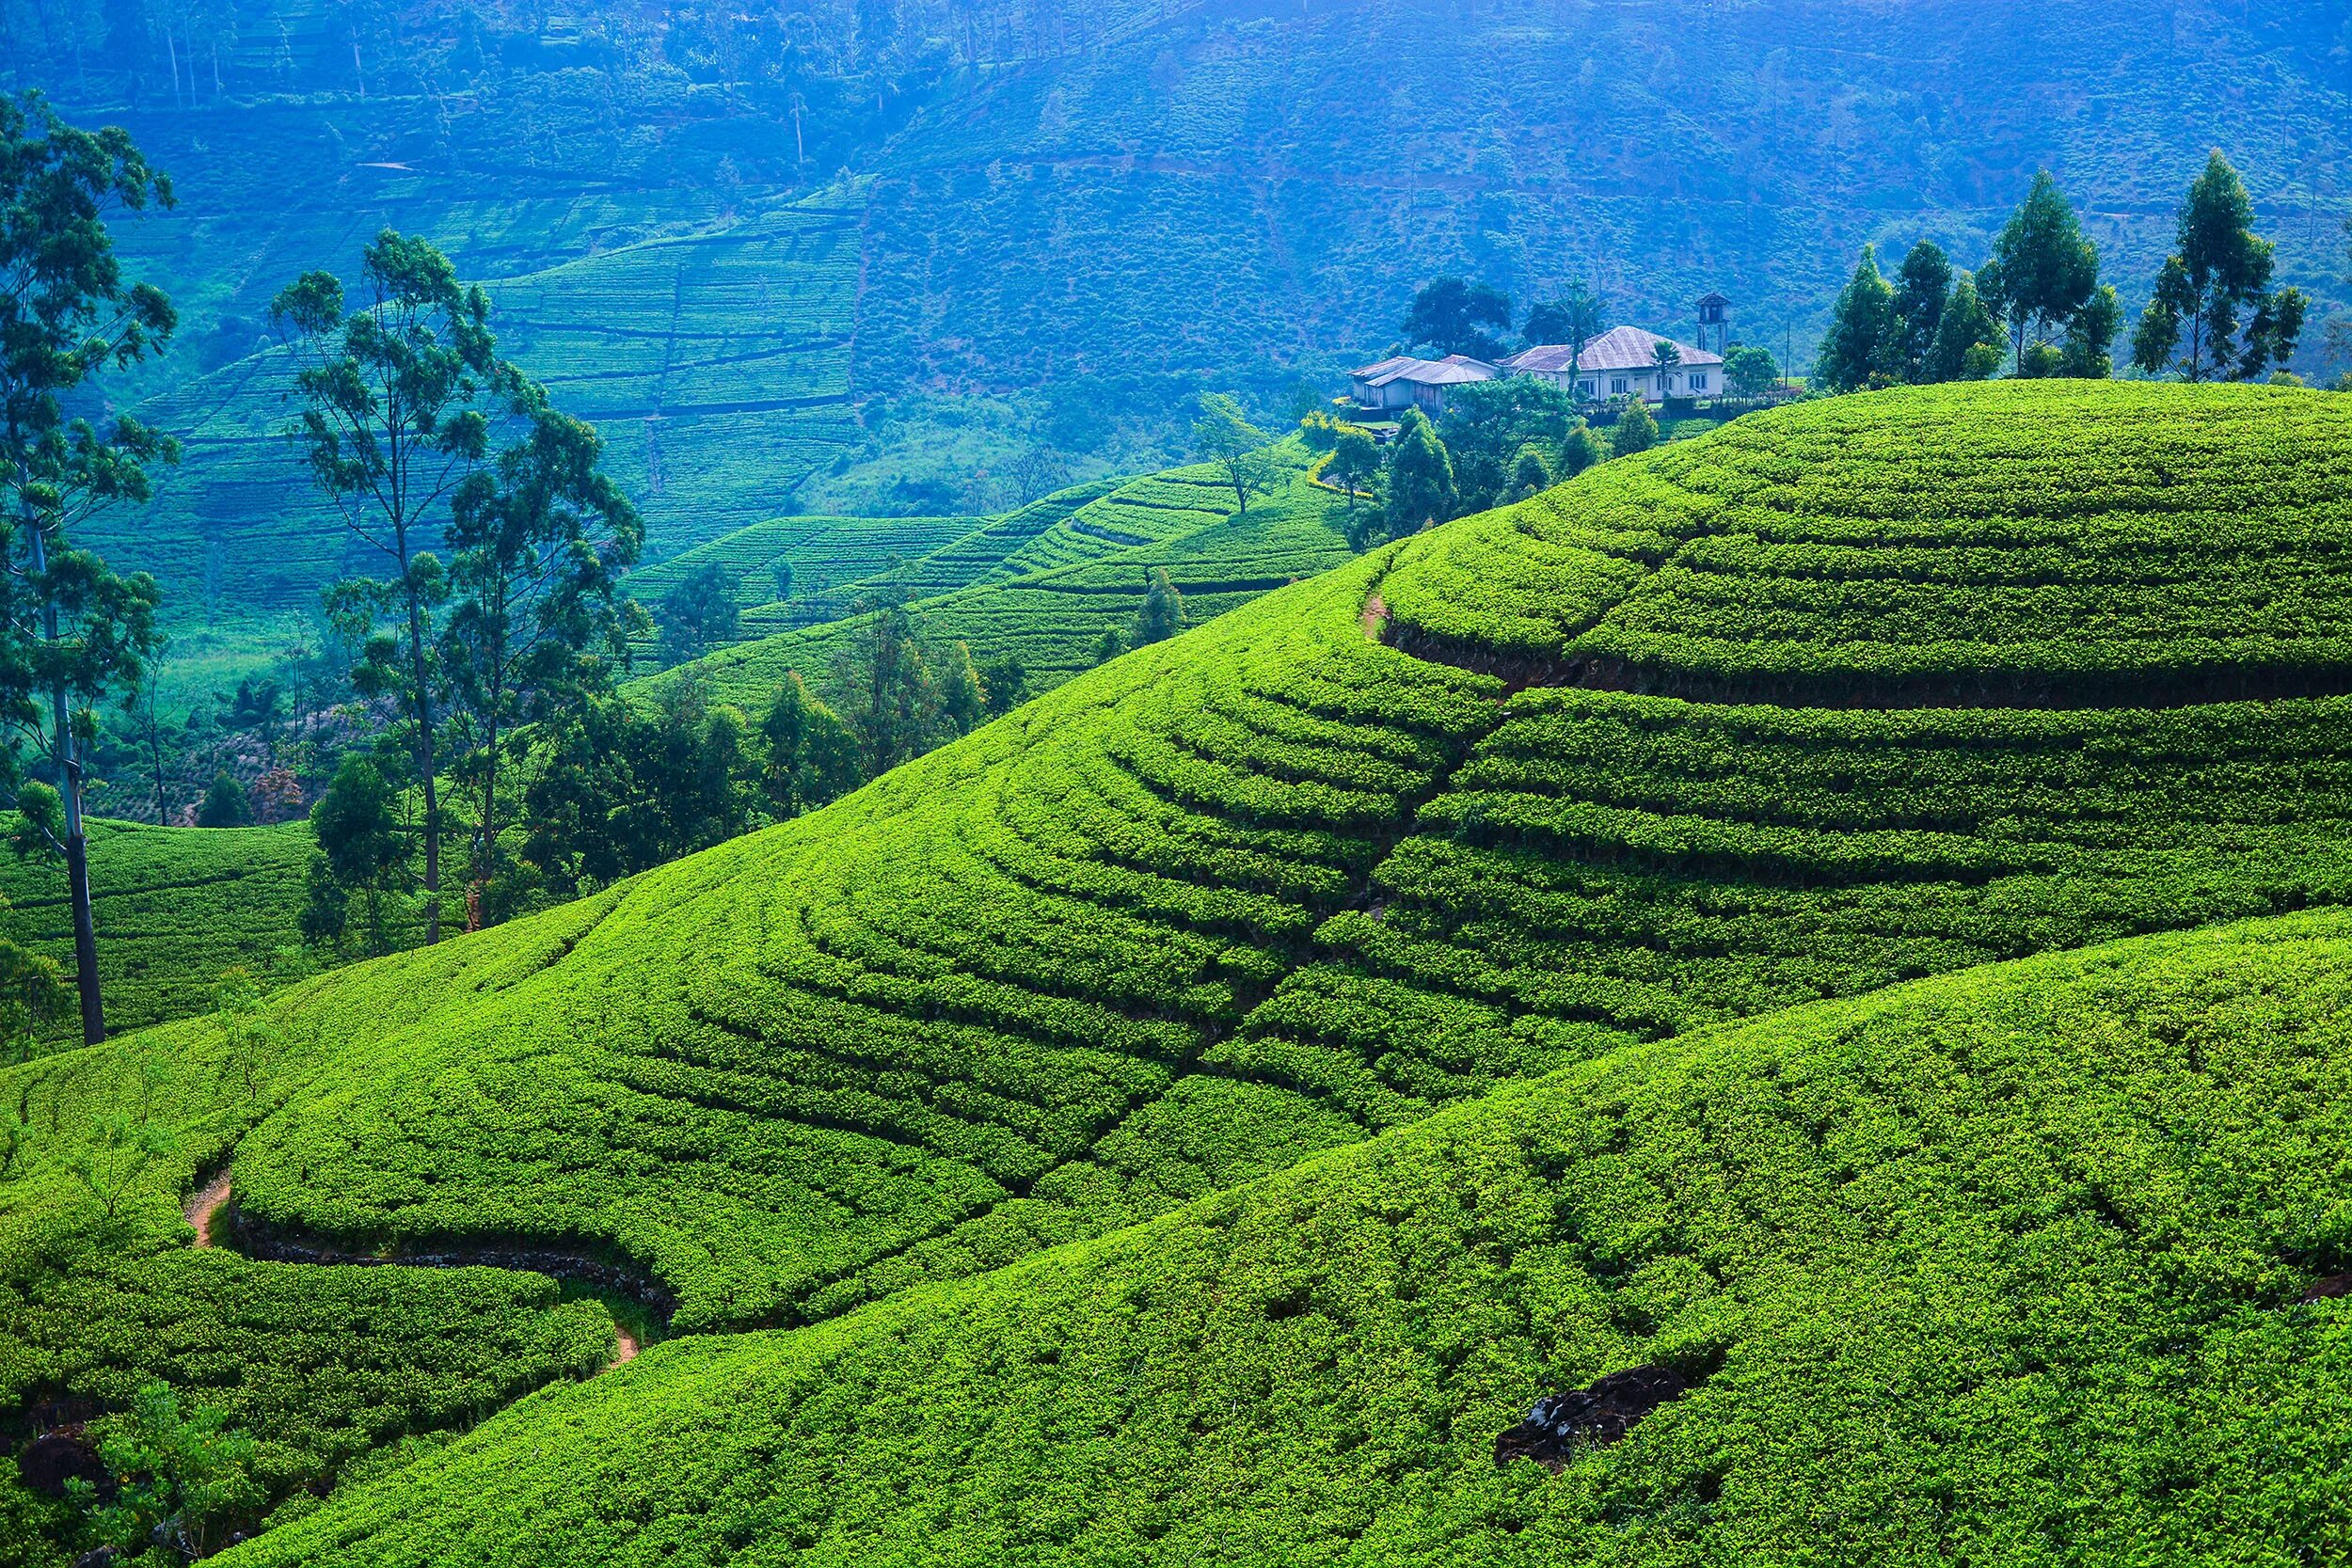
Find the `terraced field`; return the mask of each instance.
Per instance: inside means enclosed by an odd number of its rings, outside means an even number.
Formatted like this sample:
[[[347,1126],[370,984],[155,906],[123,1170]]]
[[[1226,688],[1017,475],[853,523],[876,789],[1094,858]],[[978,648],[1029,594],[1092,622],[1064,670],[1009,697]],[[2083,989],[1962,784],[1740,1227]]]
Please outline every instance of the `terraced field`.
[[[1613,1054],[1112,1236],[795,1333],[683,1338],[593,1382],[550,1390],[396,1476],[231,1557],[238,1563],[400,1568],[502,1552],[543,1563],[650,1563],[739,1541],[776,1561],[1515,1564],[1984,1560],[2207,1562],[2326,1554],[2348,1523],[2342,1414],[2352,1366],[2352,1304],[2309,1291],[2345,1259],[2338,1209],[2352,1135],[2352,922],[2333,911],[2037,959]],[[1695,1386],[1612,1445],[1588,1444],[1558,1476],[1531,1461],[1497,1465],[1497,1442],[1541,1395],[1657,1366]]]
[[[664,597],[693,574],[716,566],[732,585],[739,609],[749,613],[767,610],[767,620],[820,621],[834,618],[830,607],[851,585],[880,575],[893,556],[914,562],[964,539],[989,520],[971,517],[875,517],[785,516],[739,529],[630,575],[624,592],[656,611]],[[789,563],[795,577],[789,602],[775,601],[775,570]]]
[[[222,972],[239,965],[262,974],[300,940],[297,920],[305,900],[305,872],[313,844],[307,821],[244,829],[194,829],[91,819],[89,854],[108,1027],[119,1032],[210,1009]],[[62,864],[0,857],[0,933],[58,960],[70,980],[72,974],[72,931]],[[43,1036],[55,1041],[78,1037],[78,1020],[62,1017]]]
[[[126,1375],[131,1259],[174,1257],[180,1195],[225,1159],[247,1250],[498,1258],[623,1273],[677,1337],[784,1327],[791,1334],[660,1348],[587,1391],[529,1399],[450,1455],[328,1508],[251,1556],[388,1562],[500,1554],[619,1562],[749,1547],[808,1562],[922,1555],[925,1530],[1005,1560],[1726,1560],[1779,1541],[1841,1561],[2045,1545],[2057,1560],[2105,1561],[2118,1541],[2323,1543],[2344,1514],[2330,1408],[2337,1307],[2293,1305],[2313,1277],[2352,1269],[2331,1196],[2344,1170],[2341,916],[2049,961],[1692,1037],[1692,1027],[2116,937],[2351,900],[2352,663],[2331,628],[2352,602],[2351,402],[2291,389],[1997,384],[1812,404],[1593,471],[1533,502],[1408,539],[1103,667],[826,809],[482,937],[329,974],[274,1001],[257,1046],[199,1020],[0,1075],[25,1128],[0,1192],[0,1278],[26,1322],[119,1289],[123,1306],[33,1343],[8,1374],[11,1398]],[[1529,1396],[1647,1357],[1672,1359],[1706,1386],[1627,1447],[1544,1472],[1491,1467],[1495,1431]],[[130,1177],[106,1241],[72,1160],[133,1109],[178,1140]],[[1205,1206],[991,1280],[962,1281],[1200,1202]],[[363,1361],[370,1337],[331,1329],[303,1365]],[[1687,631],[1737,619],[1752,647],[1736,657]],[[1457,1119],[1314,1159],[1489,1094]],[[517,1351],[501,1377],[555,1375]],[[2190,581],[2234,616],[2195,614]]]
[[[1095,666],[1104,632],[1130,628],[1155,570],[1166,569],[1183,596],[1186,626],[1198,626],[1261,594],[1351,560],[1336,500],[1303,479],[1306,455],[1293,445],[1280,451],[1287,477],[1273,496],[1260,498],[1246,515],[1234,515],[1232,493],[1211,483],[1201,467],[1175,469],[1106,487],[1080,486],[1024,509],[897,573],[852,584],[831,597],[845,611],[859,594],[885,588],[914,589],[968,573],[967,586],[919,599],[912,606],[933,639],[964,641],[980,663],[1009,657],[1020,658],[1034,694]],[[765,705],[788,670],[815,677],[844,658],[866,621],[847,614],[839,620],[776,633],[707,655],[689,667],[708,692],[755,711]],[[789,621],[797,604],[749,612],[743,622],[747,631]],[[649,696],[681,676],[670,672],[635,684]]]
[[[652,239],[489,285],[501,351],[551,388],[561,405],[597,423],[607,441],[606,466],[645,515],[650,558],[662,559],[785,511],[801,480],[858,442],[849,375],[858,258],[855,214],[812,199],[769,206],[719,231]],[[289,361],[274,349],[237,361],[142,404],[139,416],[182,436],[187,453],[150,507],[105,516],[91,541],[119,560],[154,572],[167,589],[167,616],[190,649],[232,645],[256,660],[306,626],[324,585],[343,569],[370,568],[332,511],[310,492],[296,454],[278,434],[291,419]]]

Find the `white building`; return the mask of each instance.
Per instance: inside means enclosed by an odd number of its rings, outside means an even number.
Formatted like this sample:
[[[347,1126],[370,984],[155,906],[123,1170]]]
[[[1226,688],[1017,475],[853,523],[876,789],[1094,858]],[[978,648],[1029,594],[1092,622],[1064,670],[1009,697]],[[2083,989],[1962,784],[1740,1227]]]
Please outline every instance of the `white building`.
[[[1540,376],[1575,392],[1586,401],[1604,401],[1636,395],[1653,405],[1669,397],[1710,397],[1723,394],[1723,356],[1690,344],[1679,343],[1642,328],[1619,325],[1587,343],[1580,356],[1570,345],[1538,345],[1501,361],[1507,373]],[[1677,357],[1661,366],[1657,350],[1661,343],[1671,344]]]
[[[1447,393],[1453,387],[1493,379],[1503,373],[1497,366],[1465,356],[1453,354],[1440,360],[1427,360],[1410,356],[1395,356],[1350,372],[1351,390],[1355,402],[1365,409],[1400,410],[1407,406],[1419,406],[1433,416],[1442,410]]]

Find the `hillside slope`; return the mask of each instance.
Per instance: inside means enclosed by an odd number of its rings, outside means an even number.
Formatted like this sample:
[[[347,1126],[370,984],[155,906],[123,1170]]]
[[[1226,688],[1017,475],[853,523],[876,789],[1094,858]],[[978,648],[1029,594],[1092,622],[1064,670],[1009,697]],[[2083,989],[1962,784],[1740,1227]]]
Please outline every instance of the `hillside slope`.
[[[183,206],[124,226],[124,243],[183,303],[184,345],[129,387],[195,443],[149,525],[120,520],[101,540],[167,580],[176,623],[309,610],[323,569],[298,466],[217,405],[262,341],[270,293],[308,266],[348,269],[381,222],[436,237],[509,313],[521,362],[597,420],[660,556],[785,510],[873,511],[909,475],[963,490],[923,510],[993,507],[981,477],[1018,451],[1047,450],[1138,468],[1174,458],[1187,391],[1243,388],[1273,404],[1298,375],[1335,392],[1332,373],[1385,349],[1413,287],[1447,270],[1481,276],[1524,303],[1589,278],[1614,317],[1680,332],[1698,294],[1725,292],[1739,333],[1804,360],[1859,245],[1936,238],[1972,266],[2039,166],[2062,180],[2135,313],[2161,259],[2180,194],[2216,145],[2246,174],[2286,278],[2314,293],[2313,324],[2348,304],[2337,232],[2352,116],[2352,36],[2332,0],[2153,8],[2115,0],[1853,6],[1842,0],[1492,0],[1480,6],[1223,0],[1061,39],[1055,58],[927,72],[862,146],[834,140],[834,163],[802,168],[784,103],[584,68],[518,74],[500,91],[389,98],[219,98],[200,109],[75,112],[123,120],[177,183]],[[813,138],[842,134],[838,114],[810,117]],[[2299,368],[2322,368],[2315,325]]]
[[[2352,1262],[2340,1193],[2352,1169],[2352,922],[2334,911],[1980,970],[1606,1056],[1106,1238],[803,1330],[660,1345],[625,1370],[526,1401],[450,1449],[227,1560],[392,1568],[464,1560],[576,1563],[1487,1563],[2297,1561],[2330,1557],[2351,1526],[2352,1302],[2308,1293]],[[1496,1441],[1540,1396],[1648,1365],[1697,1384],[1613,1445],[1571,1449],[1563,1473],[1496,1461]]]
[[[1155,570],[1166,570],[1182,596],[1184,624],[1196,626],[1260,595],[1351,560],[1339,499],[1305,479],[1310,455],[1295,441],[1274,447],[1279,483],[1241,515],[1231,489],[1205,466],[1194,465],[1104,486],[1083,486],[1045,499],[896,572],[884,572],[830,596],[831,605],[853,612],[859,596],[908,593],[958,577],[964,584],[914,599],[908,607],[929,639],[963,641],[979,663],[1009,657],[1021,661],[1030,693],[1042,692],[1098,664],[1104,632],[1129,633]],[[759,712],[790,670],[820,685],[849,657],[869,616],[847,612],[839,619],[754,638],[631,685],[642,695],[657,695],[682,680],[695,680],[707,695]],[[746,631],[797,617],[797,605],[770,605],[744,616]]]
[[[101,1387],[146,1351],[123,1330],[182,1263],[177,1197],[225,1161],[248,1247],[585,1261],[682,1334],[799,1324],[1130,1225],[1521,1079],[1727,1020],[2010,958],[2352,898],[2352,398],[2273,388],[2006,384],[1857,397],[1792,408],[1594,470],[1528,503],[1419,535],[1118,660],[818,812],[481,937],[333,973],[284,994],[243,1040],[199,1020],[0,1074],[24,1126],[0,1180],[0,1276],[27,1332],[6,1390]],[[103,1225],[74,1163],[134,1118],[167,1132],[167,1151],[123,1168]],[[367,1358],[364,1331],[314,1338],[306,1368]],[[276,1350],[257,1346],[229,1379],[269,1379]],[[210,1262],[271,1280],[285,1264]]]
[[[99,954],[109,1030],[132,1030],[210,1008],[224,971],[240,966],[262,974],[282,949],[299,942],[298,918],[306,897],[305,872],[314,845],[307,820],[246,829],[198,829],[91,819],[88,832],[94,919],[102,938]],[[52,860],[0,859],[0,933],[58,960],[70,983],[73,971],[72,926],[62,866]],[[78,1018],[61,1016],[44,1034],[52,1040],[79,1039]]]

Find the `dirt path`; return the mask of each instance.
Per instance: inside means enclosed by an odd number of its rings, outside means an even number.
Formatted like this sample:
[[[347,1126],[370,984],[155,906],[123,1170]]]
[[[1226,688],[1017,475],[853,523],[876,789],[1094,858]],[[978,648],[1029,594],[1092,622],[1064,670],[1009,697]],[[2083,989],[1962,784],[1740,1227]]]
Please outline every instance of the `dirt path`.
[[[617,1366],[625,1364],[635,1358],[640,1352],[641,1346],[637,1338],[628,1327],[616,1324],[616,1352],[612,1366]]]
[[[230,1197],[230,1174],[224,1168],[186,1199],[183,1209],[185,1219],[197,1231],[195,1245],[200,1248],[215,1246],[214,1225]]]
[[[1376,592],[1366,598],[1360,617],[1360,625],[1366,636],[1375,641],[1381,641],[1382,629],[1388,618],[1388,610],[1382,597]]]

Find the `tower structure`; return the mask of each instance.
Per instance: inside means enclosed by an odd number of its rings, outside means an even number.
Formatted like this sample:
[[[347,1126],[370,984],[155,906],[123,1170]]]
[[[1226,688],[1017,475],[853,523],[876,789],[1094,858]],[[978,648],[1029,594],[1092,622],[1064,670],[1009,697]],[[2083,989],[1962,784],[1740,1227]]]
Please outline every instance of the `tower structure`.
[[[1728,346],[1730,302],[1722,293],[1710,292],[1696,301],[1697,330],[1694,347],[1721,355],[1727,354]]]

